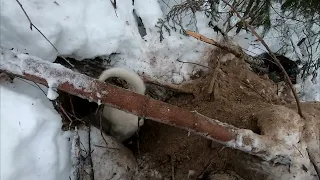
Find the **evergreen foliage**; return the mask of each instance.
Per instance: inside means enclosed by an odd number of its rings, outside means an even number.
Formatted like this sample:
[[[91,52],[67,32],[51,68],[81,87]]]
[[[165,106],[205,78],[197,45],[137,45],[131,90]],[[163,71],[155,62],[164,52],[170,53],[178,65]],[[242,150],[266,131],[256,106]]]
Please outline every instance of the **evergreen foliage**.
[[[317,70],[320,66],[320,28],[317,29],[313,28],[313,25],[318,25],[320,27],[320,0],[227,0],[242,16],[246,22],[254,28],[263,27],[262,37],[272,28],[280,32],[283,46],[278,52],[284,54],[288,49],[292,48],[293,44],[290,40],[292,36],[292,32],[296,32],[292,23],[288,26],[287,19],[303,28],[304,36],[299,38],[301,39],[298,46],[302,45],[306,54],[301,60],[303,65],[302,69],[302,78],[304,79],[310,75],[317,76]],[[158,25],[160,36],[160,41],[164,40],[163,32],[165,31],[170,34],[170,30],[177,31],[183,34],[185,29],[197,31],[197,25],[196,12],[202,11],[211,20],[208,25],[212,27],[215,32],[220,33],[224,36],[231,30],[236,29],[236,33],[239,33],[242,29],[248,31],[247,27],[240,21],[222,0],[182,0],[182,3],[173,3],[177,0],[166,0],[174,2],[166,4],[174,4],[164,19],[159,19]],[[276,19],[276,24],[272,24],[271,13],[272,11],[277,13],[280,19]],[[315,45],[313,44],[319,44],[315,51],[309,51],[310,47]],[[276,9],[273,5],[275,3],[280,3],[281,8]],[[220,12],[221,8],[226,10],[224,12]],[[221,23],[221,19],[226,19],[226,21]]]

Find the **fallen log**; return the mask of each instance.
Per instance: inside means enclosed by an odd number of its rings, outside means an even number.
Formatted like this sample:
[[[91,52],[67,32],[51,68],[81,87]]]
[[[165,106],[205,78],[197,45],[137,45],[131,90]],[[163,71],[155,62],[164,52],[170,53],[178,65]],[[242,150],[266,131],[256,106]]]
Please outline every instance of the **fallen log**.
[[[260,157],[265,160],[283,164],[291,164],[292,147],[272,139],[254,133],[250,130],[240,129],[228,124],[209,118],[194,111],[191,112],[175,106],[141,95],[135,93],[97,80],[85,75],[73,71],[59,64],[52,63],[33,56],[19,53],[13,50],[7,50],[0,48],[1,52],[0,70],[4,72],[13,74],[22,78],[45,85],[49,87],[48,96],[52,97],[50,92],[57,88],[64,92],[102,104],[108,105],[136,115],[142,117],[162,123],[181,128],[222,144],[232,148],[235,148]]]

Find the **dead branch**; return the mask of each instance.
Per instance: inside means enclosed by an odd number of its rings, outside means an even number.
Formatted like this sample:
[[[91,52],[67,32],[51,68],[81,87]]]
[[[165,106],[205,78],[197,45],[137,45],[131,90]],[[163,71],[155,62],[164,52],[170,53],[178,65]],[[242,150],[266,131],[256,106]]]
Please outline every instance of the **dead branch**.
[[[90,167],[90,171],[89,176],[90,174],[90,180],[94,180],[95,179],[94,176],[94,170],[92,158],[91,154],[92,155],[91,140],[91,126],[89,126],[88,133],[88,142],[89,140],[88,145],[88,149],[89,153],[88,155]]]
[[[117,8],[116,0],[114,0],[114,2],[111,1],[113,0],[110,0],[111,3],[114,9],[118,9]]]
[[[168,88],[175,91],[188,94],[192,94],[195,92],[191,90],[186,88],[183,88],[184,83],[177,85],[172,84],[164,82],[160,82],[159,80],[156,80],[145,75],[142,76],[142,77],[145,83],[147,83],[157,85],[163,87]]]
[[[284,68],[280,62],[272,52],[268,45],[265,42],[261,37],[254,29],[251,25],[248,24],[236,9],[235,7],[225,0],[221,0],[228,5],[237,16],[243,23],[246,27],[250,29],[250,30],[257,38],[263,45],[266,48],[273,59],[278,67],[280,68],[285,77],[286,83],[288,83],[291,89],[293,94],[296,101],[297,106],[299,115],[303,118],[304,117],[302,113],[300,102],[297,94],[289,77]]]
[[[225,44],[223,43],[219,43],[214,40],[204,36],[198,33],[189,30],[185,30],[186,34],[191,36],[195,38],[208,44],[213,45],[228,52],[233,54],[234,55],[238,58],[243,59],[248,63],[255,66],[256,67],[257,65],[257,67],[263,63],[262,61],[258,61],[250,56],[244,53],[241,48],[230,43]],[[261,70],[262,72],[262,69]]]
[[[114,0],[114,2],[111,1],[113,0],[110,0],[111,3],[114,9],[116,17],[117,16],[118,17],[116,10],[117,10],[117,4],[116,0]]]
[[[77,127],[75,130],[73,139],[72,144],[72,173],[70,179],[72,180],[76,180],[80,179],[80,171],[82,164],[81,159],[80,136],[79,137]]]
[[[213,69],[212,68],[204,65],[202,65],[198,63],[188,62],[182,61],[178,59],[176,61],[180,62],[184,64],[184,63],[189,64],[191,64],[202,67],[209,69]]]
[[[195,38],[206,43],[213,45],[229,52],[235,55],[236,57],[241,58],[243,57],[243,54],[241,49],[236,47],[237,46],[231,47],[229,46],[231,45],[225,45],[221,43],[219,43],[198,33],[192,31],[186,30],[186,34]]]
[[[16,1],[19,5],[22,10],[27,18],[29,22],[29,26],[32,31],[33,26],[44,38],[45,38],[47,42],[49,42],[52,47],[58,52],[58,50],[48,38],[34,25],[31,20],[27,13],[23,7],[19,0],[16,0]]]
[[[211,79],[208,90],[208,94],[212,94],[214,86],[215,86],[215,81],[216,81],[220,66],[220,58],[217,58],[217,63],[215,64],[217,64],[215,69],[213,71],[212,79]]]
[[[260,157],[265,160],[270,161],[275,161],[279,163],[287,164],[291,162],[292,149],[286,145],[269,138],[254,133],[250,130],[240,129],[228,124],[209,118],[194,111],[192,112],[183,109],[127,90],[100,81],[79,73],[73,71],[58,64],[48,62],[33,56],[18,53],[11,51],[0,49],[0,70],[10,73],[28,80],[48,86],[50,88],[55,87],[67,93],[110,106],[133,114],[148,119],[173,126],[193,132],[206,138],[220,143],[229,147],[235,148]]]
[[[320,163],[319,161],[316,161],[316,157],[314,153],[310,153],[309,149],[307,148],[308,155],[311,162],[314,167],[318,177],[320,178],[320,165],[319,167]]]
[[[20,2],[21,1],[17,0],[16,1],[24,13],[27,18],[29,22],[29,26],[31,31],[32,31],[32,27],[34,27],[46,40],[59,54],[59,52],[58,50],[49,39],[36,27],[38,26],[35,26],[28,15],[23,6]],[[61,56],[61,58],[65,60],[69,65],[73,67],[73,64],[72,64],[65,58]]]
[[[171,155],[170,157],[171,161],[171,176],[172,178],[170,179],[175,180],[175,170],[174,165],[175,159],[175,155]]]

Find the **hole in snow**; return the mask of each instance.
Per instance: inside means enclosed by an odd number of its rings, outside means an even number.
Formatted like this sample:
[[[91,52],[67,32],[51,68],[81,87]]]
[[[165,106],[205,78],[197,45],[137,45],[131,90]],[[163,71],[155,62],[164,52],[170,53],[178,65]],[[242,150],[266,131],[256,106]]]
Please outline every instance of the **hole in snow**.
[[[138,27],[139,32],[141,36],[142,37],[143,37],[147,34],[146,31],[145,27],[140,16],[138,16],[134,8],[133,13],[133,15]]]

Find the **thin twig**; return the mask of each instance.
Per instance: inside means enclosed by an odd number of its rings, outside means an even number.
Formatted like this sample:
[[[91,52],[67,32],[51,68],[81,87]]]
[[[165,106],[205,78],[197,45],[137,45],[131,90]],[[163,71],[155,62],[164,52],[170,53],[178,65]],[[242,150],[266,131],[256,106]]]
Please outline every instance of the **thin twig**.
[[[106,147],[97,145],[94,146],[105,148],[112,149],[117,149],[118,151],[118,148],[108,147],[107,148],[108,144],[108,143],[103,134],[102,125],[102,113],[100,113],[99,124],[100,122],[100,134],[102,137],[106,145]]]
[[[209,85],[208,92],[208,94],[212,94],[214,88],[215,82],[216,81],[220,66],[220,58],[217,58],[217,63],[216,67],[213,72],[212,79]]]
[[[103,148],[115,150],[119,150],[119,148],[109,147],[99,145],[95,145],[93,146]]]
[[[34,26],[31,20],[28,15],[24,9],[22,5],[19,1],[20,0],[16,0],[16,1],[19,5],[23,11],[27,18],[30,24],[30,27],[31,31],[33,26]],[[54,45],[53,47],[55,48]]]
[[[316,162],[314,156],[310,155],[312,154],[310,153],[308,148],[306,149],[310,160],[312,164],[313,165],[318,177],[320,178],[320,168],[318,167]]]
[[[195,38],[206,43],[213,45],[229,52],[235,55],[236,57],[241,58],[243,57],[243,53],[240,52],[240,50],[235,49],[235,45],[234,47],[230,47],[230,45],[224,45],[215,41],[212,39],[206,37],[198,33],[188,30],[185,31],[186,34]]]
[[[27,13],[23,7],[23,5],[19,2],[21,1],[17,0],[16,1],[19,5],[22,10],[27,18],[29,22],[30,26],[29,26],[32,31],[32,27],[33,27],[45,38],[47,42],[49,42],[52,47],[59,53],[58,49],[57,49],[49,39],[34,25]],[[70,66],[74,67],[74,65],[69,62],[66,58],[62,57],[62,59],[64,59]]]
[[[28,20],[30,25],[30,27],[31,31],[33,26],[45,39],[46,39],[57,52],[58,52],[58,50],[44,34],[33,24],[30,18],[26,12],[22,5],[19,1],[20,0],[16,0],[16,1],[19,5],[23,11]]]
[[[302,153],[295,145],[292,146],[299,152],[302,157],[303,159],[304,157]]]
[[[114,9],[117,9],[116,0],[114,0],[114,2],[111,1],[113,0],[110,0],[111,4],[112,4]]]
[[[33,82],[43,93],[46,97],[47,95],[45,92],[37,83]],[[19,78],[22,80],[25,80],[21,78]]]
[[[99,116],[100,130],[100,134],[102,137],[107,147],[108,144],[103,134],[102,125],[102,114],[101,112]]]
[[[88,149],[89,147],[89,156],[88,154],[90,166],[90,170],[89,177],[90,175],[90,180],[94,180],[95,178],[94,179],[94,174],[93,163],[91,153],[92,152],[91,147],[91,126],[89,123],[89,130],[88,137],[89,135],[88,139],[89,137],[89,142],[88,147],[89,145]]]
[[[277,65],[281,70],[284,75],[286,80],[290,87],[292,91],[296,101],[299,115],[303,118],[305,116],[303,116],[301,107],[299,99],[297,94],[289,77],[287,73],[282,65],[276,57],[272,52],[268,45],[265,42],[261,37],[254,29],[251,25],[249,25],[237,11],[235,7],[230,4],[225,0],[221,0],[225,3],[230,7],[237,16],[250,30],[257,38],[263,45],[268,51],[272,58],[273,58]]]
[[[246,87],[251,90],[258,95],[264,99],[268,101],[271,101],[266,97],[264,96],[260,93],[253,87],[252,87],[248,84],[241,82],[241,84],[242,84]],[[277,94],[278,96],[278,93]]]
[[[72,112],[75,117],[76,117],[76,112],[75,114],[74,107],[72,101],[72,100],[73,99],[69,98],[70,103]],[[68,96],[71,97],[71,95]]]
[[[66,111],[64,109],[60,103],[59,102],[59,106],[62,111],[69,120],[72,125],[72,123],[73,121]]]
[[[136,133],[137,137],[137,147],[138,155],[140,158],[141,153],[140,152],[140,142],[139,129],[140,129],[139,127]]]
[[[69,179],[76,180],[80,179],[80,170],[82,167],[81,155],[80,146],[80,136],[79,136],[77,127],[75,127],[75,129],[72,144],[72,177]]]
[[[204,174],[208,171],[212,164],[213,158],[211,158],[206,165],[205,164],[204,171],[203,169],[199,175],[198,175],[197,179],[199,179],[203,178]]]
[[[183,83],[178,85],[173,84],[164,82],[157,80],[154,79],[148,76],[144,75],[142,75],[143,80],[147,83],[152,84],[163,87],[168,88],[172,90],[177,92],[189,94],[193,94],[194,93],[193,90],[186,88],[183,87]]]
[[[205,68],[212,69],[212,68],[207,66],[196,63],[190,62],[180,61],[182,60],[177,59],[176,61],[183,63],[186,63],[195,65],[200,66]]]
[[[175,180],[175,173],[174,164],[175,158],[174,160],[174,155],[169,156],[171,157],[171,170],[172,180]]]
[[[114,2],[111,1],[113,0],[110,0],[111,3],[114,9],[116,16],[118,17],[116,10],[117,8],[116,0],[114,0]]]
[[[71,62],[64,57],[62,56],[58,56],[60,57],[68,63],[71,67],[75,67]],[[60,53],[59,52],[59,54],[60,54]]]
[[[93,150],[90,152],[85,151],[81,149],[81,150],[85,152],[86,156],[84,158],[85,161],[89,156],[91,154],[95,151]]]
[[[86,153],[88,152],[86,149],[86,148],[82,142],[80,142],[81,145],[83,149],[80,149]]]

